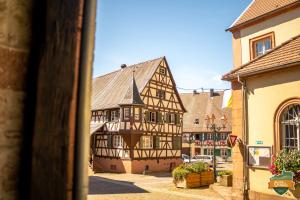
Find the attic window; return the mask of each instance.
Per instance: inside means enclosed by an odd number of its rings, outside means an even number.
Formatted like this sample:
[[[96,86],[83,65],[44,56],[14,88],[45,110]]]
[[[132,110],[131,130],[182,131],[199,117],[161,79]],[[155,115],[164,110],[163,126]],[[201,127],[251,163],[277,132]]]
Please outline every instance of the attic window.
[[[194,124],[199,124],[199,118],[197,118],[194,120]]]
[[[159,72],[161,74],[165,75],[166,73],[166,71],[164,67],[160,67]]]
[[[266,53],[271,50],[271,49],[275,47],[274,40],[274,33],[272,32],[267,34],[251,39],[250,42],[250,53],[251,59],[253,59]]]
[[[166,94],[165,91],[159,90],[157,90],[156,93],[156,97],[160,99],[165,99]]]

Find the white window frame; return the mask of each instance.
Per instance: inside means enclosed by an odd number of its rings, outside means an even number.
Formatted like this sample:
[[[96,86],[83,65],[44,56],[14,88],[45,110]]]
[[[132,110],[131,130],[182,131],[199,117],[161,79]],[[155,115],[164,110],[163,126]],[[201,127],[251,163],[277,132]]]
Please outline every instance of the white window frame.
[[[143,149],[153,149],[153,136],[142,136],[142,142],[143,144],[142,145]]]
[[[128,107],[124,107],[123,110],[123,118],[126,120],[130,119],[131,111],[130,113],[130,108]]]
[[[177,116],[173,113],[170,113],[170,122],[171,124],[175,124],[176,122],[176,117],[174,116]]]
[[[123,139],[121,135],[113,135],[113,147],[116,148],[123,148]]]
[[[214,152],[213,148],[207,148],[207,154],[205,155],[214,155]]]
[[[285,148],[292,149],[296,149],[300,150],[300,105],[298,104],[294,104],[287,106],[287,107],[284,113],[282,114],[281,119],[281,129],[282,143],[282,147]],[[293,145],[291,147],[291,141],[293,141]],[[288,146],[287,143],[286,143],[288,140]]]
[[[111,111],[111,121],[115,121],[119,120],[118,111],[114,110],[115,111]]]
[[[227,153],[227,149],[221,148],[220,150],[220,154],[222,157],[226,157],[228,154]]]

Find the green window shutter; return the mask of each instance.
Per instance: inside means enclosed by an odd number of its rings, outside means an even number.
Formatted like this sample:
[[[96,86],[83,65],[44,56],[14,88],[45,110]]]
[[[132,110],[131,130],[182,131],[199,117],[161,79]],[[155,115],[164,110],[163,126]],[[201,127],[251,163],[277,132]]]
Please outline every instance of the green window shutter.
[[[174,138],[173,136],[172,146],[173,144],[173,149],[177,149],[175,150],[181,149],[181,142],[180,137],[176,136]]]
[[[112,148],[112,137],[113,139],[112,135],[107,135],[107,146],[108,148]]]
[[[207,149],[204,149],[204,155],[207,155]]]
[[[220,156],[221,154],[220,149],[215,149],[215,156]]]
[[[147,111],[145,113],[145,121],[148,122],[149,122],[150,118],[150,113],[151,112]]]
[[[203,133],[204,135],[203,139],[204,137],[204,140],[207,140],[207,133]]]
[[[158,136],[154,136],[153,141],[154,141],[154,145],[153,145],[155,149],[159,149],[160,147],[160,137]]]
[[[180,123],[180,114],[175,114],[175,116],[176,124],[179,125]]]
[[[158,123],[162,123],[162,113],[161,112],[157,112],[157,121]]]
[[[178,138],[178,149],[181,149],[182,146],[181,141],[181,137],[180,136],[176,137]]]
[[[231,157],[231,149],[227,149],[227,157]]]

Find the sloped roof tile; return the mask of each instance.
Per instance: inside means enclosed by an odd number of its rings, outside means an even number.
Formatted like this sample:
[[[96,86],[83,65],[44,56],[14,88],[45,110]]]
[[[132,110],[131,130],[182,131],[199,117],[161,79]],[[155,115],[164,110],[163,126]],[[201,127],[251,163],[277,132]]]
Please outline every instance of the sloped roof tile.
[[[224,114],[227,118],[227,124],[225,129],[221,130],[223,132],[231,132],[231,108],[222,108],[222,105],[224,92],[214,92],[214,96],[210,97],[210,92],[201,92],[196,94],[192,93],[181,93],[180,96],[187,111],[184,115],[183,120],[183,132],[189,133],[190,132],[211,132],[207,129],[205,121],[205,116],[214,114],[216,118],[215,120],[216,124],[221,125],[220,119]],[[199,124],[195,124],[195,119],[199,119]]]
[[[128,97],[128,92],[132,86],[132,81],[133,69],[135,72],[135,80],[138,91],[141,93],[143,89],[152,76],[155,71],[164,58],[162,57],[157,59],[151,60],[137,64],[131,65],[113,72],[93,79],[92,86],[92,97],[91,110],[98,110],[119,107],[119,104],[123,102],[124,103]]]
[[[268,14],[272,12],[276,12],[284,9],[292,5],[300,2],[299,0],[253,0],[250,4],[245,10],[235,21],[227,30],[229,30],[233,28],[241,25],[253,20],[263,17]]]
[[[291,66],[300,65],[300,35],[299,35],[287,41],[276,47],[267,53],[254,59],[251,61],[237,68],[226,74],[221,78],[224,80],[231,80],[237,77],[238,73],[242,77],[248,76],[269,71],[278,69]]]

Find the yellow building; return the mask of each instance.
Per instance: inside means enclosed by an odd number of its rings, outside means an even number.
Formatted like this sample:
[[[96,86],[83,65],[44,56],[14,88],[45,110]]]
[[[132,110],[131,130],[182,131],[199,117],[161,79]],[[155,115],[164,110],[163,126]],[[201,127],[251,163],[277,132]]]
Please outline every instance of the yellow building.
[[[232,100],[232,133],[242,139],[244,145],[236,145],[233,149],[233,182],[232,199],[242,199],[248,197],[251,199],[281,199],[290,198],[295,199],[295,195],[289,192],[281,196],[275,193],[272,189],[268,189],[268,184],[269,180],[272,175],[267,168],[271,162],[271,156],[274,155],[282,149],[287,148],[300,149],[300,124],[299,120],[300,112],[300,1],[296,0],[254,0],[229,28],[228,30],[232,32],[233,56],[233,70],[223,76],[223,80],[231,81],[233,93]]]

